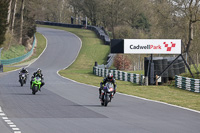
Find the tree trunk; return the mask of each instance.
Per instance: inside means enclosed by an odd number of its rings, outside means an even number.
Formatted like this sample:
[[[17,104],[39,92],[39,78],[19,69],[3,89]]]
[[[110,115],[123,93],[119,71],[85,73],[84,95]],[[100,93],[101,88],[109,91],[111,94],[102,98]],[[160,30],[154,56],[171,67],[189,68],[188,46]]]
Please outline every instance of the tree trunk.
[[[19,43],[22,44],[23,34],[23,20],[24,22],[23,18],[24,10],[24,6],[25,0],[22,0],[21,14],[21,18],[20,31],[20,36]]]
[[[184,51],[188,53],[189,51],[189,49],[193,39],[193,23],[190,19],[189,26],[189,38],[187,39],[189,39],[187,44],[186,47],[186,51]]]
[[[59,14],[60,18],[60,21],[58,22],[62,23],[63,21],[62,22],[63,18],[62,20],[62,15],[64,8],[65,0],[62,0],[61,10],[60,11],[60,16]]]
[[[115,33],[114,26],[112,26],[112,31],[113,39],[115,39]]]
[[[12,25],[11,32],[12,30],[12,36],[13,34],[15,21],[15,18],[17,6],[17,0],[15,0],[15,4],[13,16]]]
[[[9,8],[8,8],[8,17],[7,17],[7,22],[8,24],[10,23],[10,15],[11,15],[12,0],[10,0],[10,3],[9,3]],[[10,27],[8,26],[8,27]],[[9,28],[8,29],[9,29]]]

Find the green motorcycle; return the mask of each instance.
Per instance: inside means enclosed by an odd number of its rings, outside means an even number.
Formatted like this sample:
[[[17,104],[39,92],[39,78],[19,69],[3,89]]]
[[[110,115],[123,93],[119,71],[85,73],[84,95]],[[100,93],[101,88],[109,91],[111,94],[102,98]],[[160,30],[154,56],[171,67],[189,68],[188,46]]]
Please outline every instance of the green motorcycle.
[[[33,81],[32,82],[32,87],[31,85],[32,90],[32,94],[35,95],[37,91],[40,91],[41,85],[42,84],[41,79],[40,77],[35,77]]]

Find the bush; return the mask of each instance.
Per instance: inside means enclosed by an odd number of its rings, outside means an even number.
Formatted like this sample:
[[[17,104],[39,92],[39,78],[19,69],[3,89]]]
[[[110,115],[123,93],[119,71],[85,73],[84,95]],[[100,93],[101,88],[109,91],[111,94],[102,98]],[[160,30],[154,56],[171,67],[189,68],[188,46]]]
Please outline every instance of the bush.
[[[115,35],[116,39],[121,39],[125,38],[128,39],[133,37],[133,31],[131,27],[129,26],[119,26],[115,28]]]
[[[127,56],[122,54],[119,54],[115,56],[114,62],[114,66],[119,70],[126,70],[130,68],[131,64],[131,62]]]

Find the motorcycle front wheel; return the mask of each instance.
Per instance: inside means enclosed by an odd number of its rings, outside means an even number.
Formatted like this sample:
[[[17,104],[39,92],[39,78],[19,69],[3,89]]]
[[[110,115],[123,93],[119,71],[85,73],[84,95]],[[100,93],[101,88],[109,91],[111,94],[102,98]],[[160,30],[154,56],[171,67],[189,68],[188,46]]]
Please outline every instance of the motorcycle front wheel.
[[[108,103],[108,97],[107,92],[104,97],[105,97],[104,100],[104,106],[106,107]]]
[[[37,87],[39,86],[33,86],[32,90],[32,94],[35,95],[37,91]]]

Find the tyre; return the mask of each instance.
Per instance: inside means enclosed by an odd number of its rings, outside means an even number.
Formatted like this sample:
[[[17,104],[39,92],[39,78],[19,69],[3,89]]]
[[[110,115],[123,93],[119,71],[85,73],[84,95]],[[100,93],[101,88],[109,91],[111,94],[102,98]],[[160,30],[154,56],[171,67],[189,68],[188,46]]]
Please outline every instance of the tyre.
[[[25,83],[24,79],[22,79],[21,81],[21,85],[22,87]]]
[[[20,83],[21,83],[21,86],[23,86],[22,80]]]
[[[104,106],[104,95],[102,95],[101,98],[101,106]]]
[[[106,107],[108,103],[108,96],[106,92],[104,100],[104,106]]]
[[[32,94],[35,95],[37,91],[37,87],[39,87],[34,85],[32,89]]]

